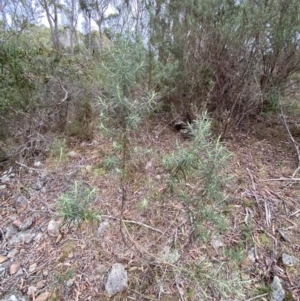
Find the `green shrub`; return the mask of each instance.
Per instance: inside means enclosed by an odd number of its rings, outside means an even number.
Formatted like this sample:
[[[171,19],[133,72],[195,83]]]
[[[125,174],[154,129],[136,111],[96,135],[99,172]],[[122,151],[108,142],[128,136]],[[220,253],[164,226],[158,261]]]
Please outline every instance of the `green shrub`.
[[[92,202],[96,195],[95,189],[92,189],[86,185],[82,183],[75,182],[73,187],[59,197],[57,204],[59,215],[69,222],[74,222],[79,223],[85,221],[94,221],[100,219],[100,215],[95,212],[91,209]]]
[[[215,140],[211,135],[211,121],[205,113],[199,120],[189,126],[190,133],[193,138],[188,146],[184,147],[177,143],[175,150],[172,154],[164,158],[163,162],[166,170],[169,174],[168,183],[170,191],[178,196],[183,202],[188,210],[190,218],[193,224],[196,236],[205,238],[205,233],[204,228],[206,223],[219,231],[223,231],[227,229],[227,224],[225,218],[219,213],[223,210],[218,209],[218,206],[222,205],[225,199],[223,192],[224,185],[227,178],[225,172],[226,163],[230,153],[221,144],[219,139]],[[192,190],[187,186],[194,186]]]

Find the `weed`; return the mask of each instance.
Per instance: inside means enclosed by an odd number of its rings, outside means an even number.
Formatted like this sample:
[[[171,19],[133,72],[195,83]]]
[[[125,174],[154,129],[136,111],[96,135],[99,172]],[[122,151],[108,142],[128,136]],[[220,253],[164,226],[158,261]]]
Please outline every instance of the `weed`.
[[[53,142],[52,144],[50,154],[51,152],[51,156],[58,164],[62,163],[66,163],[68,159],[67,152],[67,143],[65,138],[56,138]]]
[[[75,269],[71,268],[72,269],[65,271],[67,272],[61,273],[56,273],[54,276],[55,280],[60,283],[62,283],[69,280],[74,278],[75,274]]]
[[[61,195],[57,202],[59,214],[62,217],[66,220],[79,223],[85,221],[90,221],[99,220],[101,217],[90,209],[91,203],[95,197],[95,190],[88,187],[82,183],[75,182],[73,187],[65,193]]]

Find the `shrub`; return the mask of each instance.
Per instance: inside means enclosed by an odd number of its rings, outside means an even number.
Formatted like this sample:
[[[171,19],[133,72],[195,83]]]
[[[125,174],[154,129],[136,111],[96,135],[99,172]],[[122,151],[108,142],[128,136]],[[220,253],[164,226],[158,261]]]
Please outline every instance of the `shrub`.
[[[94,199],[96,195],[96,190],[91,188],[82,183],[75,182],[73,187],[59,197],[57,204],[59,213],[59,215],[69,222],[74,222],[79,223],[85,221],[94,221],[100,219],[100,215],[95,212],[91,209],[91,204]]]
[[[190,131],[193,138],[187,147],[183,147],[177,143],[175,151],[163,160],[165,168],[169,174],[168,183],[171,192],[176,194],[185,204],[195,232],[197,237],[208,238],[205,229],[206,222],[219,231],[223,231],[227,229],[227,224],[225,219],[219,212],[218,207],[225,199],[223,192],[224,185],[226,180],[225,167],[229,154],[217,138],[216,142],[211,135],[210,129],[211,125],[211,121],[205,113],[199,120],[189,126]],[[191,191],[186,185],[190,183],[194,187]]]

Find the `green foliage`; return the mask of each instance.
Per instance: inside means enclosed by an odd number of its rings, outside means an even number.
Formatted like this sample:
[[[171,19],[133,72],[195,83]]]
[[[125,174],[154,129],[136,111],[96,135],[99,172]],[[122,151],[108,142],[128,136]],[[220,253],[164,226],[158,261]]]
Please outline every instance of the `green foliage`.
[[[169,175],[168,184],[171,192],[176,193],[182,200],[188,209],[194,228],[197,237],[205,238],[205,223],[209,223],[211,226],[219,231],[223,231],[227,229],[227,225],[226,221],[220,214],[217,206],[223,203],[225,199],[223,192],[223,187],[227,178],[225,172],[226,163],[229,156],[228,152],[222,145],[219,140],[215,141],[211,136],[210,128],[212,123],[205,113],[198,121],[189,126],[193,138],[187,148],[177,144],[174,152],[163,160],[164,165]],[[188,189],[187,185],[193,187],[192,189]]]
[[[57,203],[59,215],[69,222],[73,222],[80,223],[84,221],[94,221],[100,219],[100,215],[94,212],[91,208],[91,204],[94,199],[96,195],[95,189],[92,189],[86,185],[82,183],[75,182],[73,187],[65,193],[60,196]]]
[[[273,89],[277,88],[281,92],[287,87],[291,76],[300,70],[299,33],[300,20],[299,15],[299,4],[297,0],[287,1],[252,1],[248,0],[238,1],[205,0],[201,1],[182,1],[176,0],[167,2],[157,0],[148,8],[150,19],[150,49],[153,54],[153,79],[167,79],[160,81],[163,86],[160,91],[171,91],[180,97],[181,107],[187,107],[191,101],[201,108],[203,103],[207,104],[207,109],[213,112],[217,118],[223,118],[224,112],[230,111],[231,122],[238,121],[247,116],[268,109],[275,110],[277,101],[273,97]],[[178,70],[182,76],[178,78]],[[164,67],[157,68],[161,63]],[[174,63],[170,65],[170,58]],[[154,58],[158,58],[158,64]]]
[[[143,47],[142,41],[138,40],[133,40],[129,37],[125,38],[121,37],[116,42],[113,48],[110,48],[103,56],[104,61],[102,65],[102,75],[104,84],[107,91],[105,96],[99,98],[99,108],[101,112],[101,127],[105,129],[112,125],[122,128],[123,134],[125,129],[137,129],[143,118],[152,112],[156,107],[156,94],[140,87],[139,83],[143,81],[145,69],[145,57],[146,53]]]

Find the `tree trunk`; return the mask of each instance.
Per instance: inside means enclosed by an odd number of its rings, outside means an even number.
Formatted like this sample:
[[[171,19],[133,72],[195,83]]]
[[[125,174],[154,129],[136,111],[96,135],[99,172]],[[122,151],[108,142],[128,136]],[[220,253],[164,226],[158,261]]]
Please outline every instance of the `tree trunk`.
[[[71,0],[71,9],[70,26],[70,53],[72,57],[74,54],[74,42],[73,44],[74,38],[74,31],[75,9],[75,0]]]

